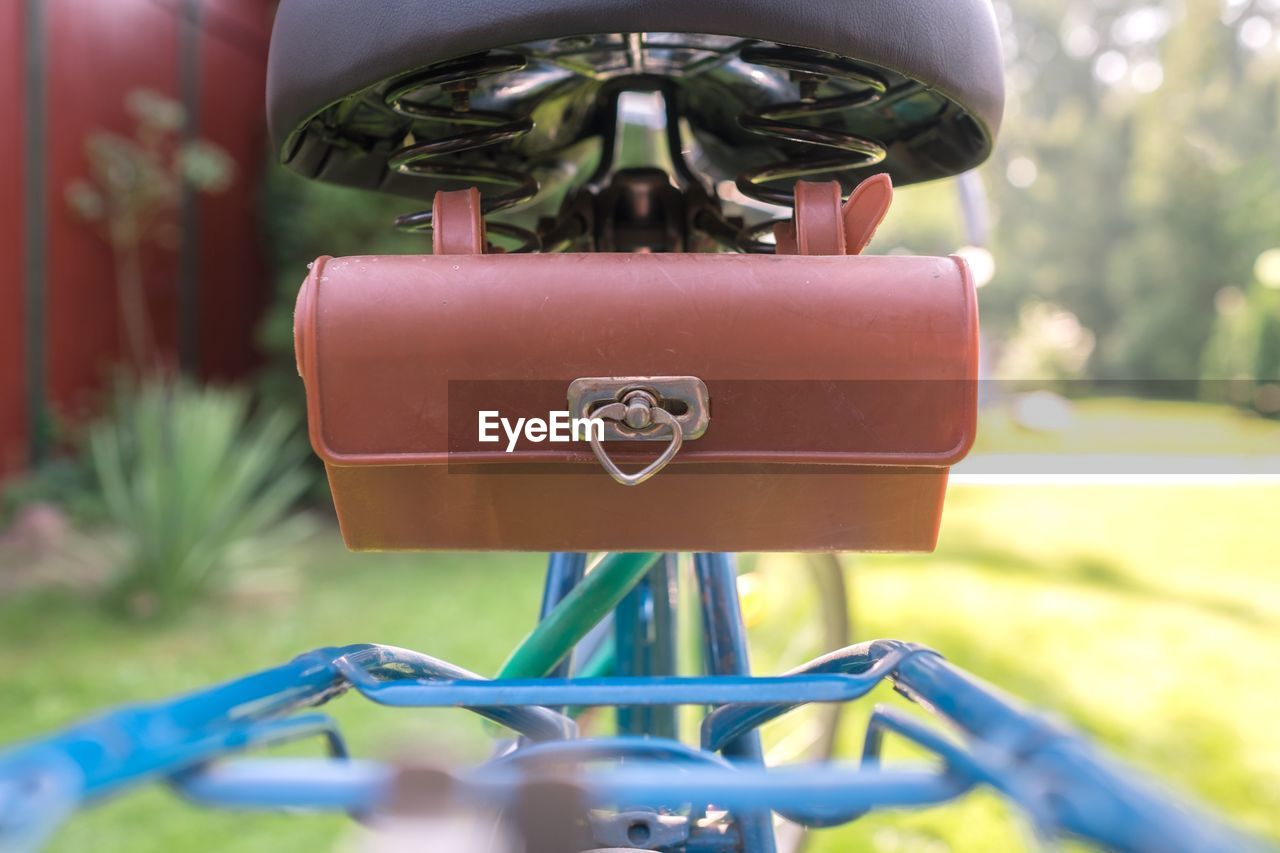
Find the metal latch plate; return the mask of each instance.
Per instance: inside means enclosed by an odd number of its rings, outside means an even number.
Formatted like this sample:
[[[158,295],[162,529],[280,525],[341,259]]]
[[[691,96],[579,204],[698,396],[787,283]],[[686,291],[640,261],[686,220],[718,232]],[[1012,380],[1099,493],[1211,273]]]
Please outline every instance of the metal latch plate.
[[[680,424],[684,440],[695,440],[706,432],[710,417],[709,395],[705,384],[695,376],[642,376],[638,377],[588,377],[576,379],[568,387],[568,407],[571,417],[584,418],[603,406],[621,401],[633,391],[642,391],[648,394]],[[605,420],[603,441],[665,441],[670,439],[670,430],[651,427],[637,430],[620,421]]]

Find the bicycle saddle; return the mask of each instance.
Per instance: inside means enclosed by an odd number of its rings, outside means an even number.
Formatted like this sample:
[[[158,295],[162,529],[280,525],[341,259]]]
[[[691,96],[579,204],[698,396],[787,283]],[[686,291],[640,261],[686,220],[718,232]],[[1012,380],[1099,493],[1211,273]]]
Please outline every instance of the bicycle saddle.
[[[517,0],[499,5],[466,0],[281,0],[272,39],[268,80],[268,110],[275,147],[286,166],[309,178],[420,198],[471,185],[481,188],[485,213],[531,200],[542,189],[586,183],[610,169],[619,91],[661,91],[666,102],[668,138],[676,178],[683,185],[737,187],[747,198],[788,205],[796,177],[838,179],[846,191],[867,176],[884,171],[900,185],[955,174],[982,162],[994,142],[1003,106],[1002,65],[991,0],[643,0]]]

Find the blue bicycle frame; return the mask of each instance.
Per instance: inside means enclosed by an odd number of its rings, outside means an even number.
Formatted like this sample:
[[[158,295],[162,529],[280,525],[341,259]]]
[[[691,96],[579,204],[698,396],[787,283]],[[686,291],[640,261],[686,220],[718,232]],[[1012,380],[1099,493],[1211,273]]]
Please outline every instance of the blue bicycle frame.
[[[705,675],[675,675],[675,558],[661,558],[614,608],[611,639],[598,629],[579,644],[588,670],[614,673],[572,677],[567,659],[547,677],[491,680],[423,654],[387,646],[360,645],[314,650],[278,667],[171,701],[116,710],[61,732],[0,753],[0,850],[34,850],[77,807],[150,781],[165,781],[196,802],[225,807],[341,810],[360,815],[376,813],[411,771],[349,758],[334,721],[310,709],[351,690],[379,704],[402,707],[464,707],[521,735],[515,748],[473,769],[447,772],[449,797],[462,806],[512,810],[547,778],[547,768],[577,768],[555,779],[572,787],[578,806],[606,808],[644,807],[689,817],[675,839],[658,844],[661,850],[773,852],[775,815],[814,828],[852,821],[874,809],[928,806],[953,799],[980,785],[994,789],[1023,808],[1039,837],[1075,836],[1111,849],[1141,851],[1236,851],[1262,848],[1215,818],[1168,795],[1100,754],[1089,743],[953,666],[931,649],[898,641],[870,641],[838,650],[777,677],[751,676],[732,556],[698,553],[693,565],[700,599]],[[871,714],[860,762],[765,768],[757,727],[803,704],[857,700],[885,681],[944,721],[943,728],[887,706]],[[544,619],[583,579],[585,555],[557,554],[549,564],[542,609]],[[233,759],[252,748],[310,737],[324,738],[329,757],[317,759]],[[618,736],[582,738],[568,708],[617,707]],[[886,734],[904,738],[937,758],[932,766],[884,767],[880,756]],[[713,706],[703,721],[697,748],[678,741],[674,709],[681,704]],[[714,809],[726,818],[696,820]]]

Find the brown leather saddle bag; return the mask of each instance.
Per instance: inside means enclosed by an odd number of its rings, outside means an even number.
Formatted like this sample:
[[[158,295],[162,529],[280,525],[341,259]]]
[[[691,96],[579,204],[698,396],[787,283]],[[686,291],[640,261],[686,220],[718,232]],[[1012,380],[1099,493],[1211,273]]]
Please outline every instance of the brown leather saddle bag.
[[[486,254],[476,199],[453,193],[437,200],[436,255],[319,258],[300,291],[295,320],[297,360],[306,388],[311,442],[325,463],[344,537],[352,549],[676,550],[930,550],[935,544],[949,467],[964,456],[974,439],[978,340],[975,294],[964,262],[955,258],[853,255],[869,236],[867,217],[816,184],[802,191],[795,225],[778,229],[779,255],[691,254]],[[556,411],[586,415],[613,410],[604,441],[552,441],[547,434]],[[632,471],[652,464],[672,443],[677,420],[684,440],[666,465],[639,485],[623,485],[604,468]],[[506,431],[521,418],[544,420],[545,430]]]

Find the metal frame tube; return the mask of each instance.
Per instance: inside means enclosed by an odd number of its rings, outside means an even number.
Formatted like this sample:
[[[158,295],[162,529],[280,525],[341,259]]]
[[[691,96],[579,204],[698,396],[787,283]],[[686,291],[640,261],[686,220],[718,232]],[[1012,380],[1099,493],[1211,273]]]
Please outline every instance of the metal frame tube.
[[[674,605],[676,566],[674,555],[665,555],[619,604],[614,618],[616,671],[618,676],[629,677],[671,676],[676,674]],[[647,704],[642,706],[620,705],[616,708],[619,733],[644,734],[659,737],[674,738],[676,734],[675,708],[668,706],[655,707]]]
[[[571,591],[584,578],[587,558],[586,553],[568,552],[555,552],[549,557],[542,601],[539,616],[540,621],[546,619],[551,612]],[[571,651],[549,674],[552,677],[563,678],[568,676],[572,665],[573,655]]]
[[[694,569],[698,584],[701,607],[707,672],[714,675],[750,675],[749,653],[737,588],[737,573],[734,555],[723,553],[699,553],[694,555]],[[776,847],[770,811],[748,811],[738,814],[745,848],[772,853]],[[763,752],[758,731],[752,730],[724,744],[721,753],[737,763],[763,765]]]

